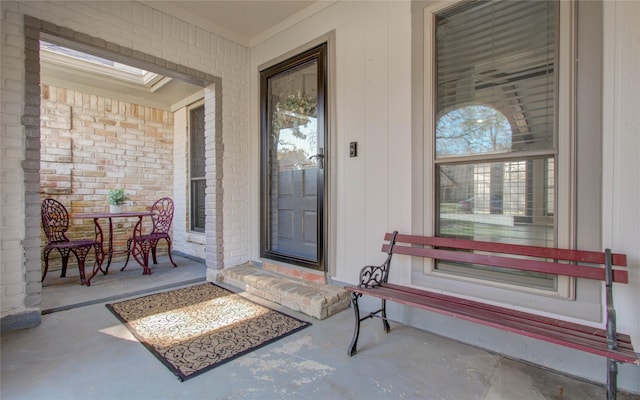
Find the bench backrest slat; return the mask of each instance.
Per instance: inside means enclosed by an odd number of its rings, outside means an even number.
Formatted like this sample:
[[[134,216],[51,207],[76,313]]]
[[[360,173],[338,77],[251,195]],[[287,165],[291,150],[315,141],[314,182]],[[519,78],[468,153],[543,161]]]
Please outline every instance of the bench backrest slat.
[[[523,270],[599,280],[604,281],[606,277],[604,268],[595,266],[559,263],[557,260],[597,264],[605,264],[604,253],[588,251],[549,248],[532,246],[485,242],[462,239],[417,236],[399,234],[396,238],[396,243],[393,249],[393,253],[444,260]],[[621,283],[628,283],[628,274],[626,270],[614,269],[613,274],[613,281]],[[626,267],[626,256],[622,254],[613,254],[613,264],[619,267]],[[512,255],[541,258],[554,261],[547,261],[514,257]],[[433,246],[434,248],[426,247],[404,246],[399,243]],[[389,251],[389,243],[382,246],[384,253]],[[491,252],[492,254],[478,254],[471,251]],[[390,240],[392,234],[386,233],[385,240]],[[470,251],[453,251],[452,248]],[[510,255],[504,257],[500,253]]]

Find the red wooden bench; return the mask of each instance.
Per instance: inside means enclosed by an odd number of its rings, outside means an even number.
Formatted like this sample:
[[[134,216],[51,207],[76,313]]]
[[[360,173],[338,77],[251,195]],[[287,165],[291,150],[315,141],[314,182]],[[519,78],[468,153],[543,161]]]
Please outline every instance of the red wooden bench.
[[[394,232],[384,235],[389,244],[383,244],[382,251],[388,254],[385,262],[380,266],[366,266],[361,270],[358,285],[344,287],[350,292],[355,316],[355,328],[353,338],[348,350],[350,357],[356,354],[361,321],[374,317],[382,317],[384,330],[388,333],[390,329],[386,313],[387,300],[443,314],[598,355],[607,358],[607,399],[615,399],[617,388],[617,363],[631,363],[640,365],[629,336],[616,332],[616,319],[612,293],[613,282],[628,283],[625,254],[614,254],[608,249],[603,252],[584,251],[475,241],[470,240],[407,235]],[[388,283],[389,270],[393,254],[399,254],[458,262],[492,266],[598,280],[606,284],[606,330],[530,313],[492,305],[448,295]],[[363,294],[381,299],[381,309],[361,317],[359,309],[358,300]]]

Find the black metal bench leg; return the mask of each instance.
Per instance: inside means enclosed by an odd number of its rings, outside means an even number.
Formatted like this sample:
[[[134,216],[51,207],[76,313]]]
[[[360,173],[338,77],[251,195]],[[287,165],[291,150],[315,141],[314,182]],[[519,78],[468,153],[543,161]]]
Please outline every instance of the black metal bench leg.
[[[382,300],[381,301],[381,315],[383,323],[383,327],[386,333],[390,333],[390,326],[387,320],[386,313],[386,300],[384,299]]]
[[[607,363],[608,370],[607,379],[607,400],[615,400],[617,393],[617,375],[618,369],[616,361],[608,358]]]
[[[353,338],[349,346],[348,351],[348,355],[351,356],[355,355],[357,352],[357,343],[359,336],[360,326],[360,322],[361,322],[358,303],[358,299],[362,294],[353,292],[351,294],[351,298],[355,316],[355,322],[354,333]]]

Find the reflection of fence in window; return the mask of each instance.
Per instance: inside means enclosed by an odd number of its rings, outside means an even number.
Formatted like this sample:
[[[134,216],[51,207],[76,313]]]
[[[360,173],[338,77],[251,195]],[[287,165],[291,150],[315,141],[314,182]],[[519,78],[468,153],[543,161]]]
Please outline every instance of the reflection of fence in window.
[[[483,214],[499,214],[515,216],[525,216],[526,212],[527,166],[527,161],[484,164],[476,164],[474,170],[474,213]]]
[[[482,214],[489,213],[489,204],[491,181],[491,164],[476,164],[474,170],[474,184],[473,209],[474,213]]]
[[[527,161],[517,161],[504,163],[504,177],[503,200],[503,214],[517,216],[525,216],[526,212],[526,189],[527,167]]]
[[[550,157],[545,164],[545,197],[544,202],[545,206],[544,213],[547,216],[553,216],[555,212],[555,178],[554,159]]]

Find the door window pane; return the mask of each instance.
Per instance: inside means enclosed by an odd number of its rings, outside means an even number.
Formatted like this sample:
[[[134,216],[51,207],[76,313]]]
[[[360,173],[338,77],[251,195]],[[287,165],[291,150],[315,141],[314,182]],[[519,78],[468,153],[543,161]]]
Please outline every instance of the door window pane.
[[[317,182],[316,161],[309,158],[317,152],[317,129],[316,62],[312,62],[282,73],[270,79],[268,93],[269,98],[268,111],[271,118],[270,149],[270,157],[272,174],[269,187],[271,203],[270,211],[271,245],[270,250],[305,259],[316,260],[317,205],[316,188]]]

